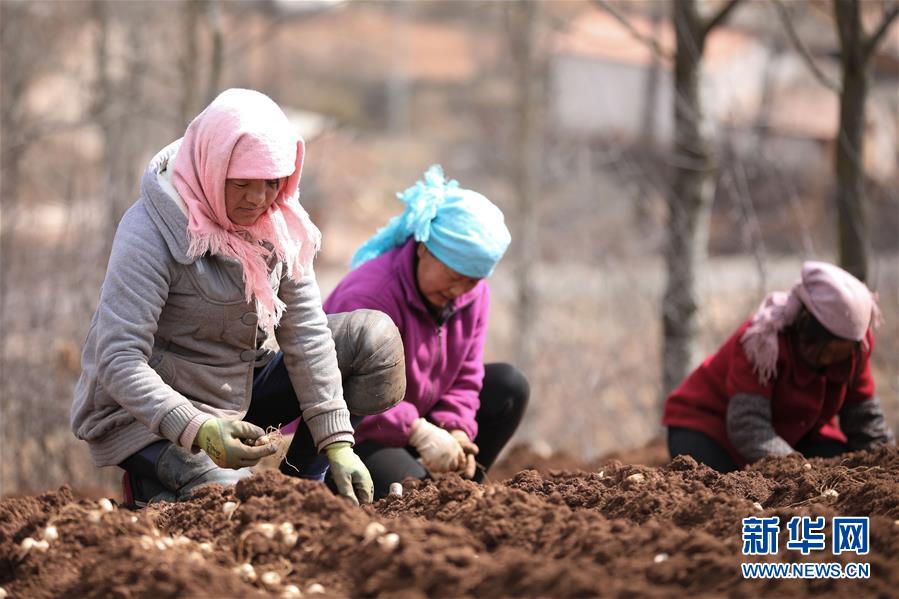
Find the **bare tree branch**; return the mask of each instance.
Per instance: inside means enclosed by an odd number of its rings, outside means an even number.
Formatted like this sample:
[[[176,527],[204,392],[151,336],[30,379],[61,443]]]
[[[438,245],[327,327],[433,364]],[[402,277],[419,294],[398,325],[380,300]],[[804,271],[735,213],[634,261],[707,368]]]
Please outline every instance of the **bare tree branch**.
[[[891,24],[899,15],[899,5],[892,1],[885,9],[881,22],[877,28],[870,36],[864,45],[863,52],[866,60],[875,50],[877,46],[885,35]]]
[[[787,34],[791,42],[800,55],[815,78],[819,83],[828,89],[837,93],[841,93],[841,86],[839,83],[828,76],[819,68],[809,50],[802,41],[797,32],[787,9],[783,4],[781,0],[771,0],[777,12]]]
[[[726,4],[720,8],[718,12],[711,17],[709,19],[701,28],[701,34],[704,39],[707,36],[711,30],[720,25],[728,16],[733,9],[739,4],[741,0],[729,0]]]
[[[672,53],[668,52],[659,44],[657,40],[640,32],[630,21],[627,16],[622,13],[616,8],[605,0],[592,0],[595,5],[606,12],[614,18],[637,40],[647,46],[658,56],[665,59],[673,60],[674,56]],[[731,0],[735,2],[740,0]]]

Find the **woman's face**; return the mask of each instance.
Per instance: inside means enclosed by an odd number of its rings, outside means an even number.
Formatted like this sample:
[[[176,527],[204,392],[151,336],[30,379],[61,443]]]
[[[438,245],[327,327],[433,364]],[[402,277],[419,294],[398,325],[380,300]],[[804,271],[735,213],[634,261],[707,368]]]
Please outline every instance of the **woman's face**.
[[[431,254],[423,243],[418,243],[417,254],[419,259],[416,274],[419,289],[429,303],[438,308],[443,308],[446,304],[473,289],[480,279],[465,276],[451,269]]]
[[[268,210],[277,197],[283,179],[227,179],[225,186],[225,201],[227,217],[235,224],[245,226],[253,225],[259,217]]]
[[[799,342],[799,349],[803,359],[810,365],[814,367],[824,367],[841,362],[850,358],[857,347],[859,343],[849,340],[839,339],[817,344]]]

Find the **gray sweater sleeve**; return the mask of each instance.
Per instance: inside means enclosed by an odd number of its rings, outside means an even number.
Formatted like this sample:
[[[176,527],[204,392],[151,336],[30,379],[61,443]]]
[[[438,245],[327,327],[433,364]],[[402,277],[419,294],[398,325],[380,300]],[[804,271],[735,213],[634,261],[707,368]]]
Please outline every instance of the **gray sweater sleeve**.
[[[160,315],[167,298],[172,278],[172,260],[164,241],[149,219],[143,206],[139,203],[127,212],[117,229],[97,311],[97,367],[99,381],[113,398],[130,414],[155,434],[160,434],[177,444],[181,434],[190,421],[201,414],[186,398],[164,382],[148,363]]]
[[[846,434],[850,448],[854,450],[864,449],[882,444],[895,443],[895,436],[887,423],[878,398],[873,396],[871,399],[855,403],[846,403],[839,412],[839,421],[841,430]]]
[[[309,272],[297,283],[286,276],[282,278],[278,296],[287,304],[279,325],[275,330],[275,335],[284,357],[284,362],[299,401],[303,419],[306,423],[319,451],[329,444],[339,441],[354,442],[350,414],[345,403],[335,347],[323,308],[320,292],[314,273]]]
[[[793,448],[781,437],[777,434],[772,424],[770,400],[762,396],[750,394],[736,394],[729,400],[726,416],[726,423],[728,439],[742,456],[751,463],[770,455],[784,456],[794,452]]]

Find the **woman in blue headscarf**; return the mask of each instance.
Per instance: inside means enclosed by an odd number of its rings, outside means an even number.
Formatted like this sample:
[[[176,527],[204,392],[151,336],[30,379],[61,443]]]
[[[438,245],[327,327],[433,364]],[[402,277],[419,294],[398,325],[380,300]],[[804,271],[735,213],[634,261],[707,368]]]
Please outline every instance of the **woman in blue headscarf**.
[[[486,281],[512,241],[501,211],[484,196],[445,179],[442,169],[435,164],[425,174],[424,179],[397,196],[407,206],[402,214],[394,218],[358,249],[352,260],[353,269],[338,285],[323,306],[328,314],[363,308],[379,310],[389,315],[400,331],[404,344],[407,386],[405,400],[382,414],[366,417],[356,429],[356,450],[373,476],[376,498],[385,496],[391,483],[409,476],[422,479],[430,473],[454,472],[479,481],[518,427],[528,401],[529,389],[525,376],[511,364],[483,364],[490,291]]]

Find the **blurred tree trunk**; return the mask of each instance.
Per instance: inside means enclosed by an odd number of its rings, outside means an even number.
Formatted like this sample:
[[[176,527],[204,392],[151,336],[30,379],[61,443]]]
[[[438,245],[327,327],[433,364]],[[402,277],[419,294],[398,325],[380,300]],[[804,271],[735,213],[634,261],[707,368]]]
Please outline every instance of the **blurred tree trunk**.
[[[698,310],[696,275],[699,266],[706,258],[710,208],[714,192],[714,182],[711,176],[714,166],[707,147],[700,93],[700,80],[703,50],[707,34],[724,20],[740,0],[731,0],[723,5],[714,16],[706,20],[699,15],[696,0],[675,0],[673,4],[673,23],[676,39],[674,113],[675,126],[673,147],[674,161],[674,179],[669,200],[668,229],[668,245],[666,251],[667,282],[662,305],[663,335],[663,368],[662,399],[686,377],[694,363]]]
[[[516,266],[518,309],[516,321],[519,335],[519,364],[525,372],[529,371],[534,361],[536,344],[534,325],[536,321],[537,303],[534,275],[534,269],[539,259],[538,218],[536,207],[542,165],[539,154],[542,129],[542,103],[545,86],[545,70],[538,54],[538,34],[541,6],[538,0],[525,0],[509,5],[509,23],[511,54],[514,65],[514,81],[518,91],[512,172],[518,202],[518,233],[515,238],[519,260]]]
[[[207,14],[211,32],[211,38],[212,46],[210,60],[210,73],[206,96],[206,104],[210,103],[220,92],[223,68],[224,52],[224,40],[221,15],[221,8],[219,0],[208,0]]]
[[[864,185],[863,141],[865,130],[865,111],[868,83],[868,65],[877,45],[899,12],[895,5],[884,13],[881,23],[871,36],[866,35],[862,24],[860,0],[833,0],[837,31],[841,47],[842,83],[840,95],[840,120],[836,143],[835,158],[836,182],[836,202],[838,214],[839,261],[841,266],[863,281],[867,279],[870,248],[867,232]]]
[[[200,12],[203,7],[199,0],[184,0],[182,17],[181,21],[183,38],[185,46],[178,64],[181,77],[181,97],[180,114],[182,123],[186,127],[196,113],[199,77],[199,20]]]
[[[650,52],[650,58],[651,62],[647,71],[643,97],[641,125],[641,138],[643,143],[650,148],[655,148],[657,129],[656,113],[659,93],[659,83],[662,67],[661,58],[657,52]],[[664,14],[665,5],[660,2],[653,2],[650,9],[650,17],[653,35],[660,37],[661,24]]]

